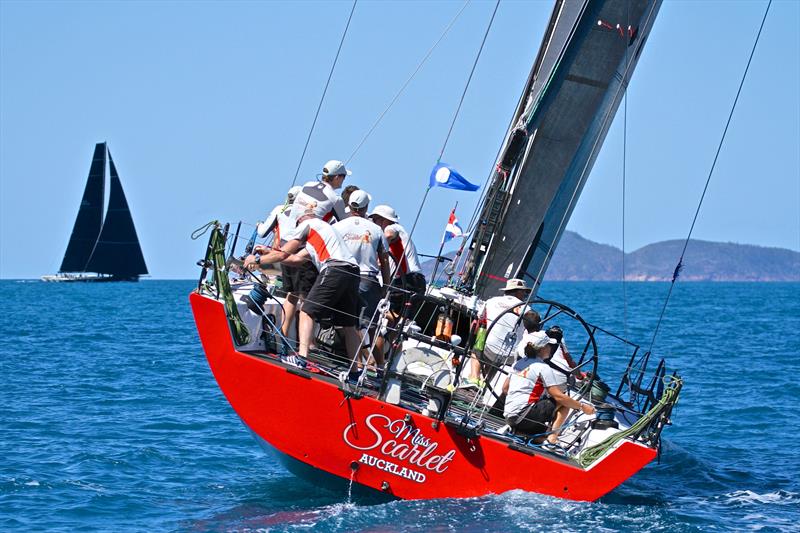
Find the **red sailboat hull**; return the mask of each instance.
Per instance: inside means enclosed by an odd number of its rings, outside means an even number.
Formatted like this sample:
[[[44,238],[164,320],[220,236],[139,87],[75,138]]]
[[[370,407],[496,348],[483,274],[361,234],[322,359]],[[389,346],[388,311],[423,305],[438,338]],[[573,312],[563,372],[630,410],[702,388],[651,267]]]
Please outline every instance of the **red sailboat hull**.
[[[193,292],[190,299],[200,337],[211,369],[222,391],[238,415],[253,432],[280,452],[320,470],[358,483],[404,499],[471,497],[519,489],[574,500],[593,501],[612,490],[642,468],[657,455],[654,449],[626,441],[586,470],[550,454],[512,449],[508,443],[485,436],[471,439],[457,433],[454,426],[369,397],[347,399],[336,383],[291,369],[275,362],[236,351],[222,303]]]

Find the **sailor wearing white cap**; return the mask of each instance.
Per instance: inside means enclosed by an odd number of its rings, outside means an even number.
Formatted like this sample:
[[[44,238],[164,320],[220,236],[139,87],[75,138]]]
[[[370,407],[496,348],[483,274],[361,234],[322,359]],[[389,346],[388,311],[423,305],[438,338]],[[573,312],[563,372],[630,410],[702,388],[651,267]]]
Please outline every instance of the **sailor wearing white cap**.
[[[286,337],[293,337],[291,331],[298,306],[309,291],[317,278],[318,272],[313,262],[307,262],[299,266],[292,266],[281,264],[281,270],[282,288],[287,295],[283,307],[285,315],[281,325],[282,334]],[[287,199],[285,203],[274,208],[265,222],[261,223],[257,226],[258,236],[263,237],[274,231],[273,246],[278,249],[289,240],[295,229],[295,220],[291,215],[293,204],[301,192],[301,186],[293,186],[288,192]],[[255,253],[263,255],[267,253],[268,249],[257,245],[254,250]]]
[[[399,224],[399,218],[394,208],[387,205],[377,205],[369,216],[383,231],[389,245],[389,254],[393,263],[392,267],[396,277],[392,281],[392,285],[416,293],[425,293],[426,283],[417,254],[415,246],[405,228]],[[394,292],[390,297],[393,312],[399,313],[405,295],[399,292]]]
[[[294,226],[294,222],[289,215],[295,199],[302,189],[298,186],[292,186],[287,193],[287,198],[285,202],[274,207],[264,222],[260,222],[257,226],[257,233],[260,238],[266,237],[269,233],[274,232],[274,244],[277,245],[281,242],[281,235],[286,235]]]
[[[579,409],[586,415],[592,414],[596,411],[591,404],[577,401],[563,391],[563,381],[546,362],[552,355],[558,344],[557,340],[549,337],[545,332],[537,331],[526,335],[525,357],[516,362],[503,387],[506,398],[504,409],[504,416],[509,425],[517,432],[528,434],[540,434],[547,433],[552,419],[552,430],[546,438],[545,446],[553,446],[557,444],[561,425],[565,421],[570,409]]]
[[[389,247],[382,229],[376,224],[365,217],[371,197],[365,190],[355,190],[350,194],[348,207],[352,215],[332,226],[340,234],[346,246],[351,252],[359,264],[361,279],[359,286],[361,328],[368,328],[381,296],[381,286],[389,285],[391,273],[388,256]],[[378,365],[383,365],[383,354],[376,353],[375,358]],[[374,338],[374,322],[370,330],[370,338]]]
[[[245,265],[261,267],[266,263],[280,262],[289,266],[299,267],[308,262],[313,263],[319,273],[301,305],[298,335],[298,355],[306,359],[312,342],[314,321],[328,320],[334,325],[342,328],[347,349],[351,356],[355,357],[361,339],[356,327],[358,323],[358,300],[359,268],[355,259],[344,243],[338,232],[329,224],[319,219],[310,211],[298,219],[298,226],[286,244],[279,249],[272,250],[264,256],[251,255],[246,258]],[[288,362],[294,364],[299,362],[290,355]]]
[[[328,222],[334,217],[338,220],[343,220],[347,215],[343,201],[336,191],[341,188],[345,178],[351,173],[340,160],[330,160],[323,167],[320,181],[310,181],[304,184],[294,203],[291,216],[295,221],[308,212],[313,212],[316,217]]]
[[[526,309],[523,304],[531,290],[522,279],[509,279],[501,290],[505,294],[488,299],[485,303],[484,311],[486,316],[486,322],[488,326],[496,321],[488,333],[484,350],[484,355],[491,363],[500,364],[502,359],[511,354],[524,333],[524,329],[519,318]],[[506,312],[510,308],[514,311]]]

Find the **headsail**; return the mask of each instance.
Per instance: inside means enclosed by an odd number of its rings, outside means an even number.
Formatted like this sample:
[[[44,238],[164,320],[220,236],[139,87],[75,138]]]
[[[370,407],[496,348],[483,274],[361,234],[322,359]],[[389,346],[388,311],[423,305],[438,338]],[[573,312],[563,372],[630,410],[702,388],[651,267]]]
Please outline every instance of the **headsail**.
[[[106,143],[97,143],[95,148],[88,178],[78,212],[67,248],[59,272],[80,272],[84,271],[101,230],[103,222],[103,217],[106,156]]]
[[[624,93],[623,84],[627,85],[662,0],[594,0],[572,1],[559,0],[556,4],[540,50],[489,184],[462,280],[482,296],[494,294],[507,278],[525,276],[537,288],[580,194]]]
[[[148,273],[147,269],[132,218],[118,174],[109,150],[108,156],[110,168],[110,191],[108,208],[105,220],[94,250],[86,267],[87,271],[113,275],[120,278],[134,278]]]

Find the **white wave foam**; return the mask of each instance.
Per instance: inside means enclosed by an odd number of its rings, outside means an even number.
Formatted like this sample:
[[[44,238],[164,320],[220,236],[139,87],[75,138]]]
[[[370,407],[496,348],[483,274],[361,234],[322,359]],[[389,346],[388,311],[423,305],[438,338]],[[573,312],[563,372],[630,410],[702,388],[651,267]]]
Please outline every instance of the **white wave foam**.
[[[734,503],[746,505],[763,504],[772,504],[785,505],[795,503],[800,499],[798,494],[785,491],[772,492],[760,494],[750,490],[741,490],[726,494],[729,503]]]

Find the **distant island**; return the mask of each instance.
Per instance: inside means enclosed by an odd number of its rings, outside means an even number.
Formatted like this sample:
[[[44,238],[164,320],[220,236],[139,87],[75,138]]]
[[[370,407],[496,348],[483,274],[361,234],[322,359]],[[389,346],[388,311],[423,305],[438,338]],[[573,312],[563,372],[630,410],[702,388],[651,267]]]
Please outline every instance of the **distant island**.
[[[763,247],[754,245],[691,240],[687,249],[679,281],[800,282],[800,252],[779,248]],[[622,277],[622,251],[614,246],[593,242],[574,232],[565,231],[545,276],[546,281],[620,281]],[[651,244],[625,254],[626,281],[670,281],[684,242],[680,240],[670,240]],[[425,275],[430,275],[434,263],[432,259],[422,264]]]

